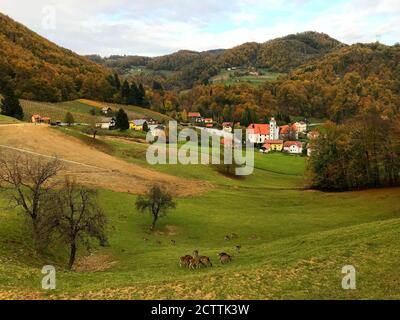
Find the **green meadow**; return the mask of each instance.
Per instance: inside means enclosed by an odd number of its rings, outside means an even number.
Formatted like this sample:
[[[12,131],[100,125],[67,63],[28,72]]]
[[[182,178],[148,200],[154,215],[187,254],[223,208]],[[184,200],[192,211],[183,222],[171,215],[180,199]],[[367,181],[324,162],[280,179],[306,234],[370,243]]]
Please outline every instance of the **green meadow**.
[[[101,117],[105,117],[101,113],[101,108],[106,106],[111,108],[114,111],[118,111],[118,109],[122,108],[127,112],[129,119],[137,119],[145,117],[149,117],[160,121],[169,120],[171,119],[169,117],[152,110],[136,106],[128,105],[123,105],[103,103],[90,100],[81,99],[72,101],[53,103],[39,102],[27,100],[21,100],[20,102],[24,112],[25,118],[24,120],[30,122],[32,115],[37,114],[47,117],[50,117],[53,122],[60,121],[64,121],[66,113],[69,112],[73,115],[75,121],[82,123],[92,123],[98,121]],[[96,114],[92,115],[92,110],[96,110]]]
[[[94,245],[91,252],[79,250],[79,268],[73,272],[66,271],[67,251],[61,244],[55,244],[45,256],[38,256],[33,249],[30,234],[24,223],[24,217],[16,210],[6,209],[6,197],[0,193],[0,280],[0,293],[10,296],[39,298],[121,299],[345,299],[400,298],[399,258],[400,230],[400,189],[388,189],[341,193],[326,193],[306,189],[306,158],[279,154],[266,155],[256,152],[254,174],[246,178],[235,179],[220,175],[212,166],[157,165],[152,169],[189,179],[210,182],[210,191],[190,197],[177,199],[177,208],[160,220],[156,232],[149,233],[150,216],[138,213],[135,208],[136,195],[99,190],[100,202],[109,219],[108,233],[110,246],[103,248]],[[140,143],[102,137],[101,143],[109,146],[106,151],[114,156],[145,167],[150,167],[145,160],[147,145]],[[179,267],[179,257],[196,249],[211,258],[214,267],[191,271]],[[50,292],[41,291],[41,268],[47,263],[57,268],[57,290]],[[357,271],[357,290],[346,291],[341,288],[342,268],[346,265],[353,265]],[[218,252],[227,252],[234,256],[232,263],[222,266],[217,259]],[[236,234],[237,238],[227,241],[225,235]],[[236,244],[241,246],[240,253],[236,252]]]

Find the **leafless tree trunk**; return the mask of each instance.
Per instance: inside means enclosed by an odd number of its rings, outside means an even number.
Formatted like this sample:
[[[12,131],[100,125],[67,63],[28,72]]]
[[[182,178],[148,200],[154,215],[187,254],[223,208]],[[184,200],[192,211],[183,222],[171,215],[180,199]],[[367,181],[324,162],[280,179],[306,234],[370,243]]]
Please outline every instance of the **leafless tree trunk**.
[[[5,154],[0,160],[0,190],[7,192],[10,197],[10,204],[14,207],[21,207],[23,211],[30,219],[32,223],[32,228],[35,245],[40,252],[46,246],[49,234],[54,226],[52,224],[53,220],[49,218],[48,212],[49,206],[47,206],[52,197],[52,193],[56,183],[53,178],[57,175],[62,168],[61,162],[57,159],[46,161],[40,157],[35,158],[12,154]]]
[[[90,238],[94,238],[98,239],[101,245],[105,245],[107,241],[105,234],[107,219],[97,203],[97,192],[78,185],[74,182],[67,179],[63,188],[58,192],[55,209],[56,210],[57,228],[64,242],[68,244],[70,248],[70,255],[68,264],[68,268],[71,270],[75,262],[79,242],[88,247],[90,242]]]

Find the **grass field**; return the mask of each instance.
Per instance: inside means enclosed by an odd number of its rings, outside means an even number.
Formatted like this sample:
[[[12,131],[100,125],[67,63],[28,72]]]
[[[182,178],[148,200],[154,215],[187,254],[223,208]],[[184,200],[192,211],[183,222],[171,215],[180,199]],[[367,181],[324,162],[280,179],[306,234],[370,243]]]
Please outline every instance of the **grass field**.
[[[23,226],[23,217],[14,210],[0,210],[0,298],[24,297],[33,298],[124,299],[285,299],[345,299],[400,298],[398,263],[400,238],[400,189],[388,189],[343,193],[326,193],[304,189],[305,158],[273,154],[267,155],[255,153],[256,167],[253,175],[245,179],[233,179],[220,175],[210,166],[191,166],[175,165],[157,166],[153,169],[172,175],[209,182],[212,186],[208,192],[177,199],[177,209],[161,220],[155,233],[149,233],[150,216],[137,213],[135,206],[136,195],[99,189],[101,204],[109,219],[109,248],[94,248],[91,255],[81,250],[76,272],[65,271],[66,252],[56,245],[44,258],[34,252],[29,232]],[[101,138],[103,143],[110,145],[109,153],[116,157],[143,167],[150,167],[145,161],[146,145],[120,139]],[[215,267],[193,271],[179,268],[178,261],[179,256],[190,253],[195,249],[211,257]],[[41,266],[51,264],[57,267],[57,290],[48,294],[40,289]],[[345,291],[341,288],[342,268],[346,265],[354,265],[357,270],[357,291]],[[220,252],[234,253],[234,261],[228,265],[219,265],[216,254]],[[239,238],[226,242],[224,236],[235,232]],[[240,254],[235,253],[236,244],[243,246]],[[3,196],[0,200],[0,206],[7,204]],[[171,240],[176,240],[176,246],[171,245]]]
[[[72,101],[57,103],[53,103],[37,102],[25,100],[21,100],[21,105],[24,111],[25,121],[31,121],[31,116],[34,114],[50,117],[52,121],[64,121],[66,113],[69,112],[73,115],[75,121],[82,123],[91,123],[99,120],[101,116],[100,109],[105,106],[108,106],[115,111],[122,108],[126,111],[130,119],[136,119],[146,117],[150,117],[157,120],[169,120],[170,118],[157,112],[147,109],[135,106],[120,105],[96,102],[96,101],[82,99]],[[97,112],[95,116],[90,113],[92,109],[97,109]]]
[[[226,85],[230,85],[240,83],[246,83],[256,85],[260,85],[270,80],[276,80],[280,76],[284,74],[269,71],[265,69],[260,70],[261,74],[258,76],[254,75],[236,76],[234,70],[229,71],[225,69],[221,70],[219,74],[210,79],[210,83],[223,83]]]
[[[14,118],[2,115],[0,115],[0,124],[12,124],[19,123],[20,121]]]

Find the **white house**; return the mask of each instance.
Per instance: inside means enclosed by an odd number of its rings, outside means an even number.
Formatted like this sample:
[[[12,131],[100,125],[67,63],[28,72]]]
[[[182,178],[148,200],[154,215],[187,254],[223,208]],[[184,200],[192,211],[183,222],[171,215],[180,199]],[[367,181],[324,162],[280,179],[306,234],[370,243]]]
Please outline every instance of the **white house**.
[[[306,133],[307,131],[307,123],[305,121],[302,121],[294,123],[294,125],[297,129],[297,132],[300,133]]]
[[[302,143],[298,141],[288,141],[284,143],[284,152],[286,152],[292,154],[302,154],[303,152],[303,150]]]
[[[277,125],[276,121],[273,117],[272,119],[271,117],[270,124],[251,124],[247,129],[249,140],[251,143],[258,144],[263,144],[268,141],[273,140],[279,140],[279,133],[280,129]]]
[[[101,121],[102,122],[96,123],[96,127],[103,129],[107,129],[108,130],[116,126],[116,122],[114,118],[102,118]]]

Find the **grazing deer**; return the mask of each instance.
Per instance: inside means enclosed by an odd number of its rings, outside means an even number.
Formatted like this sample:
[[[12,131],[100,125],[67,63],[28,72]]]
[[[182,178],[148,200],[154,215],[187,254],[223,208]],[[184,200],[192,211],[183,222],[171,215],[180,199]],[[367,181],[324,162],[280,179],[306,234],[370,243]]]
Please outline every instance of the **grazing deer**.
[[[199,259],[198,260],[200,261],[200,266],[202,265],[206,267],[212,267],[212,264],[210,258],[206,256],[199,256],[198,250],[195,250],[193,253],[194,257]]]
[[[224,241],[230,241],[231,239],[230,235],[226,235],[224,239],[226,240]]]
[[[171,240],[171,245],[175,246],[176,245],[176,241],[175,240]]]
[[[220,260],[221,264],[225,264],[230,262],[232,261],[232,257],[229,255],[225,253],[221,253],[219,254],[218,255],[218,256]]]
[[[200,261],[202,264],[203,265],[207,267],[211,267],[213,266],[209,257],[204,256],[200,256]]]
[[[186,255],[180,258],[180,267],[189,267],[190,265],[190,263],[193,258],[193,257],[189,255]]]
[[[196,250],[193,252],[193,256],[191,260],[190,261],[189,268],[193,270],[196,269],[200,268],[203,264],[200,259],[198,252],[198,250]]]

